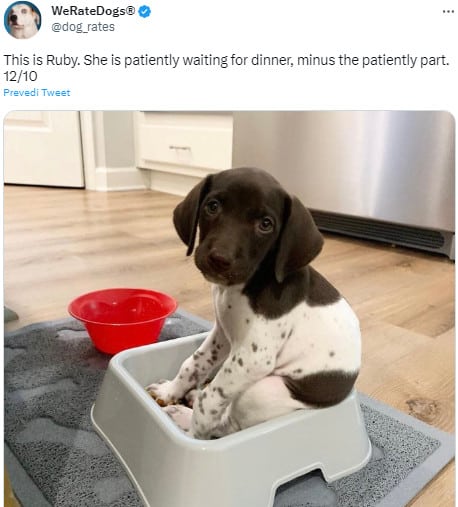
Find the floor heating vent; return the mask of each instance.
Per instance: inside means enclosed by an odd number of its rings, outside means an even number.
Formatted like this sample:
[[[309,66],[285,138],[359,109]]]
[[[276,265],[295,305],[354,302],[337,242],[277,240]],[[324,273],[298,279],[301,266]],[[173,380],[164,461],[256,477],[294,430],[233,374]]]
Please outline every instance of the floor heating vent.
[[[378,221],[366,218],[335,214],[334,213],[310,210],[316,223],[321,230],[344,234],[352,236],[370,239],[392,244],[401,245],[444,254],[454,260],[454,234],[450,232],[446,232]]]

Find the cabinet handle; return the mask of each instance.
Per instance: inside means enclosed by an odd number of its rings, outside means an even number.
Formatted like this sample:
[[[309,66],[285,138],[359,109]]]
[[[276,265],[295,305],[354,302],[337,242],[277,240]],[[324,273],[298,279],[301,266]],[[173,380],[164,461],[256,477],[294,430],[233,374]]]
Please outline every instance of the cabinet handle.
[[[187,146],[169,145],[169,149],[174,150],[180,150],[187,151],[191,151],[191,147]]]

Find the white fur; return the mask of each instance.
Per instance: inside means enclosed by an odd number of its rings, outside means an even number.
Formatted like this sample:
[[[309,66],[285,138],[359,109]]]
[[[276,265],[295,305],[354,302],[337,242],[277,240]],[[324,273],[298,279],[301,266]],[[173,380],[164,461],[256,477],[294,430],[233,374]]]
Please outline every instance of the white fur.
[[[10,32],[12,36],[18,39],[26,39],[31,37],[38,32],[39,16],[28,4],[15,4],[10,10],[8,14],[8,23],[10,27]],[[18,17],[12,22],[11,16],[14,15]]]
[[[299,304],[286,314],[276,319],[269,319],[252,311],[247,297],[242,294],[242,286],[225,286],[213,285],[213,294],[216,317],[215,327],[195,354],[185,361],[175,379],[161,384],[153,384],[147,388],[152,394],[168,403],[175,402],[217,370],[216,374],[210,384],[199,392],[193,406],[191,433],[198,438],[218,437],[306,406],[292,397],[280,377],[298,378],[328,370],[341,370],[352,373],[359,369],[361,357],[361,339],[358,319],[348,304],[343,298],[329,305],[311,306],[304,302]],[[180,425],[184,411],[169,411],[169,415]],[[190,413],[186,411],[187,423],[181,425],[188,431]]]

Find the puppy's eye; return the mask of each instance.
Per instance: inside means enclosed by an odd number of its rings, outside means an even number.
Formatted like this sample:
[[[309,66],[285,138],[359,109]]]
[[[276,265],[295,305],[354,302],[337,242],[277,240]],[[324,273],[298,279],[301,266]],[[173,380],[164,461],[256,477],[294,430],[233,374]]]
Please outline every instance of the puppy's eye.
[[[215,215],[220,209],[220,205],[219,201],[215,199],[212,199],[206,203],[205,208],[206,212],[211,215]]]
[[[22,14],[26,14],[27,12],[27,10],[26,9],[22,9],[21,12]]]
[[[261,219],[258,224],[258,229],[263,233],[269,233],[273,231],[274,227],[274,223],[273,219],[267,216]]]

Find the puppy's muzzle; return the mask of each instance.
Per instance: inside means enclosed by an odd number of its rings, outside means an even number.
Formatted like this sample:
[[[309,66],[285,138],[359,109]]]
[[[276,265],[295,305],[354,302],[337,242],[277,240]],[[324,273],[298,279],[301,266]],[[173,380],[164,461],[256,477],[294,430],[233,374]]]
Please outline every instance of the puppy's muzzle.
[[[207,261],[210,268],[216,273],[224,274],[230,270],[232,266],[232,262],[228,256],[214,249],[212,249],[209,253],[207,257]]]

